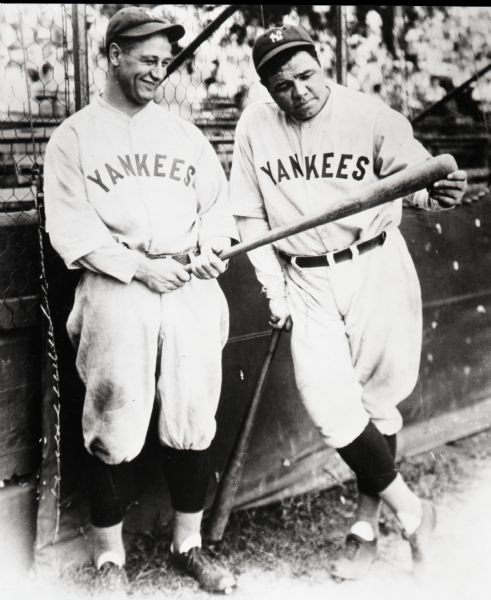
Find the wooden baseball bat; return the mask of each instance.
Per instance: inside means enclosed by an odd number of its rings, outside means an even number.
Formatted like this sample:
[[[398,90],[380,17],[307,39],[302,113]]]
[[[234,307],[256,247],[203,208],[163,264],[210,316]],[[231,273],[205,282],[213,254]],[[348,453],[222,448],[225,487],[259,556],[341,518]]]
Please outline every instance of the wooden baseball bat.
[[[220,254],[221,259],[228,259],[273,242],[321,225],[356,214],[360,212],[392,201],[423,189],[444,178],[450,173],[458,169],[457,163],[451,154],[443,154],[437,157],[431,158],[419,164],[408,167],[403,170],[379,180],[349,194],[343,198],[335,201],[331,207],[314,212],[308,216],[297,219],[285,225],[274,228],[259,238],[238,244]],[[190,264],[185,267],[190,272]]]
[[[332,208],[314,213],[307,217],[296,220],[286,225],[272,229],[269,233],[255,240],[239,244],[220,255],[224,259],[231,258],[243,253],[314,227],[346,217],[376,206],[389,202],[429,186],[458,168],[455,160],[450,154],[443,154],[378,181],[359,190],[336,202]],[[269,367],[280,337],[281,330],[274,330],[252,401],[228,463],[221,480],[212,508],[207,535],[212,542],[221,540],[231,511],[233,507],[244,464],[253,424]]]
[[[237,439],[219,484],[210,515],[207,536],[209,540],[215,542],[221,540],[231,511],[233,508],[244,465],[255,418],[264,387],[268,372],[279,342],[282,329],[273,329],[269,344],[252,399],[240,428]]]

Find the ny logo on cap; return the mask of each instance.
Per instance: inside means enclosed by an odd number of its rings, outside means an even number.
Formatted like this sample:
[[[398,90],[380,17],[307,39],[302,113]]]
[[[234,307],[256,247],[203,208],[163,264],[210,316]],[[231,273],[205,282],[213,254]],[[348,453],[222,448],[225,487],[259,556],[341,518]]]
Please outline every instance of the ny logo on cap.
[[[282,40],[283,39],[283,35],[281,31],[277,30],[279,31],[273,32],[270,35],[270,39],[272,43],[277,42]]]

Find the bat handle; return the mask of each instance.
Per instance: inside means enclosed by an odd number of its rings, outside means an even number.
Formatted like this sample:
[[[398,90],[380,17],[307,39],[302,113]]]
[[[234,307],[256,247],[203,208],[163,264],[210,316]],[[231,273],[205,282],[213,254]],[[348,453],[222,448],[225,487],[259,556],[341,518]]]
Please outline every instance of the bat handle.
[[[212,508],[208,527],[207,538],[213,542],[221,541],[231,512],[233,508],[245,461],[255,418],[269,369],[280,340],[282,329],[273,329],[267,350],[255,388],[253,397],[239,431],[236,441],[221,479]]]
[[[223,260],[227,260],[231,254],[231,249],[227,249],[215,254],[220,258]],[[189,273],[191,273],[192,268],[191,267],[191,263],[187,263],[189,264],[184,265],[184,270],[188,272]],[[233,257],[236,254],[232,254]]]

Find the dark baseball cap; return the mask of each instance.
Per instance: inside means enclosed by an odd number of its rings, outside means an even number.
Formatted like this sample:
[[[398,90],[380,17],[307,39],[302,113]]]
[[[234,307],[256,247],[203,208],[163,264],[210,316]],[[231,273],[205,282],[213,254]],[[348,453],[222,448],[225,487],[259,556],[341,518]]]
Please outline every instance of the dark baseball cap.
[[[292,25],[284,25],[284,26],[271,28],[259,36],[255,41],[252,52],[254,65],[257,71],[265,65],[273,57],[286,50],[295,47],[311,47],[315,48],[314,42],[308,32],[300,26]]]
[[[106,32],[106,48],[115,39],[119,37],[139,37],[153,34],[159,32],[165,33],[171,43],[180,39],[184,35],[185,31],[181,25],[170,23],[149,9],[144,7],[133,7],[135,6],[122,9],[115,13],[109,21]]]

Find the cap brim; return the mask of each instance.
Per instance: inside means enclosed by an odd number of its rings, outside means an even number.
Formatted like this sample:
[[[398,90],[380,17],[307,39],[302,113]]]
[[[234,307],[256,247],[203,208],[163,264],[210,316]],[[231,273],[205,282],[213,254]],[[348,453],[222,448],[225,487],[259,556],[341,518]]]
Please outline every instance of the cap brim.
[[[262,58],[260,62],[256,67],[256,70],[258,70],[262,67],[268,62],[275,56],[288,49],[295,47],[316,47],[312,43],[305,41],[300,41],[296,41],[288,42],[280,46],[273,49]]]
[[[116,37],[140,37],[160,32],[166,35],[171,43],[177,41],[183,37],[185,33],[183,26],[178,24],[167,24],[156,22],[150,22],[152,23],[147,23],[133,27],[117,35]]]

